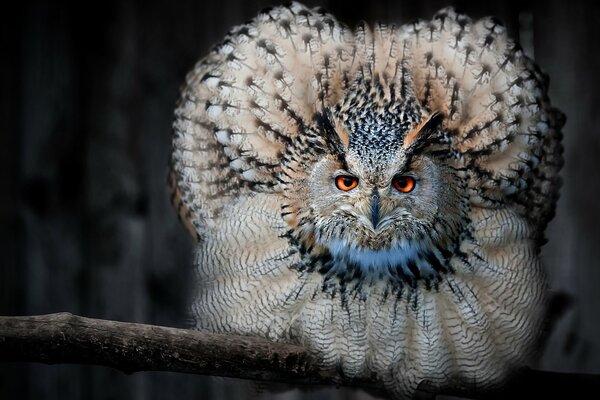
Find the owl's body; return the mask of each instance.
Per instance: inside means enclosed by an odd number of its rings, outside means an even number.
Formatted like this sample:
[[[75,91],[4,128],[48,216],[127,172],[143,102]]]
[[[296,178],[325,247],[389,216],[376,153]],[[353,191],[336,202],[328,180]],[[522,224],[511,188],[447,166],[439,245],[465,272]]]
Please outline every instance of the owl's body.
[[[504,28],[491,18],[474,22],[450,9],[442,10],[430,21],[396,27],[380,25],[349,30],[330,15],[295,4],[263,12],[251,22],[233,29],[223,42],[190,73],[176,115],[173,158],[174,199],[184,223],[197,238],[197,293],[191,310],[199,330],[261,336],[274,340],[300,342],[321,358],[324,370],[337,370],[349,377],[375,377],[397,396],[411,394],[423,379],[435,387],[489,388],[502,383],[510,371],[531,361],[543,324],[547,283],[538,257],[544,229],[552,214],[557,196],[561,117],[547,99],[547,81],[534,64],[505,36]]]

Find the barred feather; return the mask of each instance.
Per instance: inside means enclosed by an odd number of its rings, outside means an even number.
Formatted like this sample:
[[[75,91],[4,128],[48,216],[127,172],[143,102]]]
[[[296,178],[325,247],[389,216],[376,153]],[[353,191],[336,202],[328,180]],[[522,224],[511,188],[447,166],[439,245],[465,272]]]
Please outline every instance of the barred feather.
[[[198,239],[198,292],[193,307],[198,329],[300,341],[321,357],[323,369],[340,369],[348,376],[376,376],[393,394],[409,396],[423,379],[436,387],[489,388],[501,384],[513,370],[530,362],[540,333],[546,293],[545,278],[538,257],[544,230],[555,209],[562,161],[560,139],[564,116],[549,103],[547,78],[506,34],[506,29],[492,17],[476,21],[449,8],[440,11],[430,20],[399,26],[377,24],[349,29],[327,13],[295,3],[265,11],[250,22],[232,29],[222,42],[189,73],[175,116],[172,161],[173,199],[181,219]],[[436,211],[423,208],[427,221],[406,214],[389,237],[374,237],[361,226],[317,212],[323,200],[311,192],[322,161],[346,162],[352,154],[363,162],[370,180],[398,164],[427,154],[419,169],[435,171],[437,186],[431,187],[431,198],[422,199],[418,207],[437,206]],[[421,128],[434,113],[442,114],[441,125],[418,137]],[[372,271],[378,262],[390,266],[385,272]],[[389,260],[405,260],[400,268]]]

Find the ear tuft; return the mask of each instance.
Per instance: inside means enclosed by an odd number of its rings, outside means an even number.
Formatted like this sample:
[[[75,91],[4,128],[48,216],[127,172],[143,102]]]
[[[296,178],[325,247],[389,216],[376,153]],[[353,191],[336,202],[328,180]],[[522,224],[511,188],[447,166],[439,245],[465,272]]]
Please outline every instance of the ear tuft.
[[[350,136],[347,128],[333,116],[329,110],[324,113],[316,116],[317,123],[327,138],[330,145],[333,145],[334,150],[339,153],[346,153],[349,147],[350,141]]]
[[[403,148],[407,149],[414,146],[417,142],[421,142],[427,138],[439,125],[442,121],[444,117],[443,113],[439,112],[433,112],[429,117],[425,119],[419,124],[415,128],[408,132],[404,139],[403,144]]]

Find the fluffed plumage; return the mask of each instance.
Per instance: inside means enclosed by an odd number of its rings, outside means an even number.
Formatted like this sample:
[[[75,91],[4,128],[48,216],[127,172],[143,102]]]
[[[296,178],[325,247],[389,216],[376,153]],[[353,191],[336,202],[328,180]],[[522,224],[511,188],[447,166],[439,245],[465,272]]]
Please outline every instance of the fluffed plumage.
[[[411,395],[423,379],[436,388],[491,388],[501,384],[513,369],[531,362],[542,329],[546,300],[546,279],[538,257],[544,230],[553,214],[559,186],[561,113],[552,107],[547,95],[548,79],[514,42],[507,38],[504,26],[490,17],[475,22],[450,8],[439,11],[433,19],[400,26],[362,25],[352,31],[329,14],[294,4],[264,11],[249,23],[236,27],[189,75],[175,116],[172,161],[173,200],[185,225],[197,239],[197,293],[191,310],[198,329],[214,332],[256,335],[276,340],[301,342],[321,358],[324,370],[341,370],[345,376],[374,376],[396,396]],[[347,191],[335,187],[338,177],[358,186]],[[415,185],[409,192],[398,191],[407,182]]]

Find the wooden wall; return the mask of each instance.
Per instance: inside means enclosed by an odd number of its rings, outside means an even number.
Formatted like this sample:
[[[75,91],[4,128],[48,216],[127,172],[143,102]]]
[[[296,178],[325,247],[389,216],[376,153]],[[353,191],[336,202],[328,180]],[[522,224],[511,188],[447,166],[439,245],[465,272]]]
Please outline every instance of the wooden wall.
[[[2,12],[0,79],[0,172],[3,185],[0,198],[0,314],[11,315],[68,311],[86,316],[185,327],[185,307],[190,288],[192,244],[170,208],[166,186],[166,168],[170,145],[172,112],[184,74],[229,28],[250,18],[272,1],[219,0],[213,2],[173,0],[166,2],[119,1],[91,4],[68,5],[50,1],[19,4],[13,13]],[[600,193],[600,55],[600,14],[583,1],[550,1],[538,4],[530,1],[374,1],[354,2],[331,0],[320,3],[351,26],[359,20],[404,22],[420,17],[428,18],[438,9],[450,3],[475,17],[493,14],[503,19],[513,37],[520,37],[525,48],[551,76],[551,98],[566,113],[564,185],[556,216],[548,231],[549,241],[543,252],[555,290],[570,293],[574,303],[558,323],[540,364],[546,369],[600,373],[600,207],[598,197]],[[141,373],[129,376],[101,367],[0,364],[0,399],[231,399],[256,397],[258,392],[220,380],[170,373]],[[342,391],[318,391],[311,398],[367,398]],[[297,391],[265,397],[294,400],[304,397]]]

